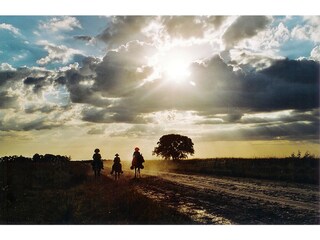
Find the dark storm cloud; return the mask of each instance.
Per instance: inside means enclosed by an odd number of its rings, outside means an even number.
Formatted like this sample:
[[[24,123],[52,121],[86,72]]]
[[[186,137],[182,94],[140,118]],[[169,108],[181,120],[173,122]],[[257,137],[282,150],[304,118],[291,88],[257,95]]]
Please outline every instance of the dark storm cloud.
[[[301,60],[299,61],[286,59],[284,60],[280,60],[276,61],[273,65],[268,68],[261,71],[261,73],[266,75],[274,79],[277,79],[285,81],[289,83],[312,84],[317,84],[319,81],[319,62],[307,60]]]
[[[152,36],[143,31],[152,23],[154,22],[161,25],[161,29],[154,32],[159,40],[159,38],[166,38],[168,35],[172,38],[182,38],[186,39],[191,38],[200,38],[204,36],[205,31],[214,29],[215,30],[219,29],[219,28],[228,17],[222,16],[147,16],[118,16],[110,18],[107,28],[96,37],[108,44],[111,48],[120,46],[132,41],[136,41],[136,40],[149,43],[152,41]]]
[[[19,129],[16,130],[20,130],[26,131],[35,130],[40,130],[51,129],[56,128],[62,126],[62,125],[63,124],[59,123],[48,122],[45,118],[43,119],[40,118],[26,123],[21,124]]]
[[[319,107],[319,63],[317,62],[305,60],[301,61],[289,60],[280,60],[275,62],[268,68],[262,70],[257,73],[244,77],[243,92],[247,91],[254,101],[246,103],[255,110],[299,109],[310,109]],[[247,101],[241,101],[244,103]]]
[[[85,121],[97,123],[115,123],[113,122],[122,123],[146,123],[146,122],[143,117],[139,114],[135,114],[134,112],[130,111],[131,109],[116,108],[110,109],[105,109],[90,107],[83,109],[81,115],[82,113],[82,120]]]
[[[211,30],[216,30],[220,28],[220,27],[228,17],[224,16],[163,16],[159,18],[166,32],[170,37],[175,38],[181,38],[185,39],[194,38],[203,38],[206,31]]]
[[[240,127],[235,130],[217,130],[213,133],[209,134],[205,134],[203,137],[204,140],[225,141],[239,141],[244,140],[248,141],[265,140],[278,140],[301,141],[310,141],[319,140],[319,123],[311,123],[295,122],[293,123],[273,124],[271,123],[251,126],[250,128],[246,128]]]
[[[5,109],[10,108],[14,108],[18,107],[19,103],[18,102],[19,99],[17,94],[12,90],[16,88],[15,85],[22,81],[29,76],[34,72],[27,68],[17,68],[19,69],[13,71],[11,70],[4,71],[0,71],[0,108]],[[11,89],[11,93],[8,92],[8,89]]]
[[[84,108],[82,111],[82,120],[90,122],[99,123],[110,123],[110,119],[109,118],[108,120],[108,116],[106,116],[107,111],[104,109],[98,109],[91,107],[89,108]],[[109,117],[110,118],[110,115]]]
[[[238,123],[245,124],[252,124],[273,123],[283,123],[302,122],[315,123],[319,123],[320,116],[319,109],[315,109],[311,111],[291,111],[290,114],[282,114],[280,113],[277,117],[271,118],[252,116],[239,119]]]
[[[12,118],[8,120],[2,119],[0,117],[0,130],[3,131],[25,131],[40,130],[51,129],[56,128],[62,126],[62,124],[57,122],[52,122],[48,121],[45,117],[41,117],[36,119],[28,121],[22,121],[18,119]]]
[[[33,87],[33,91],[36,93],[38,93],[44,86],[48,84],[47,80],[46,82],[46,77],[28,77],[23,81],[25,85],[32,85]]]
[[[214,108],[229,108],[229,110],[238,109],[245,111],[259,112],[292,109],[311,109],[319,107],[319,62],[304,60],[305,61],[285,60],[275,61],[270,67],[259,71],[254,71],[249,73],[235,72],[229,67],[218,57],[214,57],[205,64],[194,64],[192,69],[197,85],[198,91],[202,92],[204,97],[202,104],[208,107],[203,111],[210,111],[210,106]]]
[[[25,113],[34,113],[38,112],[43,113],[49,113],[60,109],[57,106],[53,105],[46,105],[42,106],[32,105],[34,106],[29,106],[25,108]]]
[[[208,17],[203,17],[205,21],[209,24],[213,25],[215,29],[218,29],[228,17],[226,16],[210,16]]]
[[[140,31],[153,19],[153,17],[133,16],[115,16],[117,17],[112,17],[109,23],[107,28],[102,33],[97,36],[97,38],[102,40],[112,47],[117,47],[120,45],[125,44],[131,41],[135,40],[139,40],[143,41],[146,40],[146,36]]]
[[[273,62],[270,67],[259,70],[247,72],[235,71],[218,56],[213,57],[202,63],[194,63],[190,68],[195,86],[186,84],[182,87],[165,82],[160,79],[142,84],[144,80],[153,70],[142,66],[146,63],[144,56],[156,50],[150,45],[135,41],[122,47],[117,51],[109,51],[101,61],[93,58],[84,58],[79,69],[70,69],[54,81],[60,84],[65,83],[70,94],[70,98],[73,103],[83,103],[100,108],[85,109],[82,113],[84,121],[105,123],[116,122],[145,122],[149,120],[136,117],[144,114],[171,109],[186,111],[194,111],[207,118],[206,122],[217,121],[215,114],[225,114],[222,122],[240,122],[244,113],[267,112],[294,109],[302,112],[319,107],[319,76],[318,71],[320,63],[312,61],[281,60]],[[84,84],[89,80],[91,84]]]
[[[169,16],[167,17],[162,17],[162,22],[163,24],[166,28],[167,32],[171,37],[186,38],[195,37],[199,37],[197,38],[203,37],[204,30],[204,26],[202,22],[196,17],[192,16]]]
[[[70,69],[65,72],[65,76],[60,77],[56,79],[56,83],[63,84],[65,83],[69,92],[70,96],[70,100],[74,103],[87,103],[96,106],[103,106],[107,107],[110,104],[108,100],[103,98],[99,92],[92,89],[92,84],[86,82],[93,82],[94,76],[89,74],[84,74],[85,70]],[[85,68],[89,68],[87,64]]]
[[[0,109],[2,109],[15,108],[16,106],[17,96],[10,96],[8,92],[6,91],[0,91]]]
[[[143,79],[145,78],[151,73],[149,68],[141,68],[140,67],[146,64],[146,60],[145,56],[150,56],[151,53],[155,51],[154,47],[137,41],[134,41],[121,48],[117,51],[110,51],[106,54],[101,63],[97,65],[95,82],[94,88],[98,91],[106,92],[110,96],[114,96],[118,97],[125,96],[135,89],[141,84]],[[139,67],[140,68],[142,70],[138,71]]]
[[[81,35],[79,36],[74,36],[74,39],[81,40],[86,42],[90,42],[93,38],[94,37]]]
[[[27,78],[27,77],[36,72],[38,72],[42,73],[43,71],[32,70],[28,68],[25,67],[19,68],[18,69],[13,71],[11,70],[4,71],[0,71],[0,87],[5,87],[6,83],[10,85],[17,81],[21,81],[21,79]]]
[[[271,21],[268,17],[264,16],[240,16],[231,24],[222,37],[226,45],[227,49],[232,47],[241,40],[255,36],[259,31],[264,30]]]
[[[4,85],[5,83],[6,85],[7,80],[12,79],[13,79],[16,74],[15,71],[0,71],[0,87]]]

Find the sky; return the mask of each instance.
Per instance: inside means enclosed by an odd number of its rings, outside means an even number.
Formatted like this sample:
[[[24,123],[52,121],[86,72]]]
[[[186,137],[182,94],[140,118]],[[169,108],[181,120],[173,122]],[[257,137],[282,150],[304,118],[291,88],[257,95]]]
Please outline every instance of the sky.
[[[69,156],[73,159],[91,159],[94,148],[100,148],[103,159],[111,159],[119,152],[121,159],[130,159],[134,149],[137,145],[146,159],[156,159],[151,153],[162,135],[173,133],[190,137],[194,144],[195,154],[190,158],[235,157],[283,157],[299,150],[303,153],[307,151],[319,157],[319,101],[320,17],[309,15],[208,15],[139,15],[38,15],[34,16],[18,15],[0,15],[0,156],[11,155],[32,156],[36,153],[42,154],[49,153]]]

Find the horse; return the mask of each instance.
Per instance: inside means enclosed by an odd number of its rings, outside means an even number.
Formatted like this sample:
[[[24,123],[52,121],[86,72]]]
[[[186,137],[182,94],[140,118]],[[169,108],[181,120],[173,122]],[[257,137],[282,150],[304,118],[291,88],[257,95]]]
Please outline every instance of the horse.
[[[95,178],[100,177],[100,173],[102,168],[101,164],[102,165],[100,161],[93,160],[91,164],[92,164],[92,168],[94,172]]]
[[[133,178],[141,177],[140,173],[140,169],[144,169],[144,166],[141,164],[145,161],[144,160],[142,155],[138,155],[141,157],[136,158],[135,156],[132,161],[132,166],[130,167],[133,171],[134,168],[135,172],[135,177]]]
[[[120,177],[120,173],[121,174],[123,173],[122,168],[122,167],[121,163],[114,163],[111,174],[113,174],[114,171],[115,176],[115,180],[119,180]]]

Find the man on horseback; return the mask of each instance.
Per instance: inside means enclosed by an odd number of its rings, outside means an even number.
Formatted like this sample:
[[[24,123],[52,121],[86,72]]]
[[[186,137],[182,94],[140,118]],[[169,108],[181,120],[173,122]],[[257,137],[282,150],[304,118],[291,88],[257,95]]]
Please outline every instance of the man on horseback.
[[[145,167],[141,164],[144,162],[144,159],[142,155],[139,151],[140,149],[137,147],[136,147],[134,152],[133,155],[132,166],[129,168],[134,169],[136,167],[138,167],[142,169]]]
[[[101,169],[105,169],[103,167],[103,163],[101,159],[100,151],[98,148],[94,150],[93,160],[91,164],[92,164],[93,169],[94,171],[95,166],[97,166],[101,168]]]
[[[116,153],[115,156],[114,161],[114,165],[113,163],[111,174],[113,174],[113,172],[118,172],[123,173],[122,168],[122,164],[119,162],[121,161],[118,153]]]

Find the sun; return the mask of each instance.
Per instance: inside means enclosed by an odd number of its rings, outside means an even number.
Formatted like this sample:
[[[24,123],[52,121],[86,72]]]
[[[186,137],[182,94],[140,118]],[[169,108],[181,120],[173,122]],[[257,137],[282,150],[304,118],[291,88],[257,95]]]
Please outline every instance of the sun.
[[[180,52],[174,49],[169,50],[171,51],[160,51],[151,58],[150,64],[154,69],[156,74],[155,75],[166,81],[176,83],[189,82],[188,78],[190,77],[191,73],[189,67],[191,63],[190,57],[184,52]]]
[[[162,69],[165,77],[169,80],[171,80],[175,82],[180,82],[184,81],[190,76],[190,72],[188,68],[190,66],[189,65],[185,60],[181,59],[168,59],[168,61],[163,63]]]

